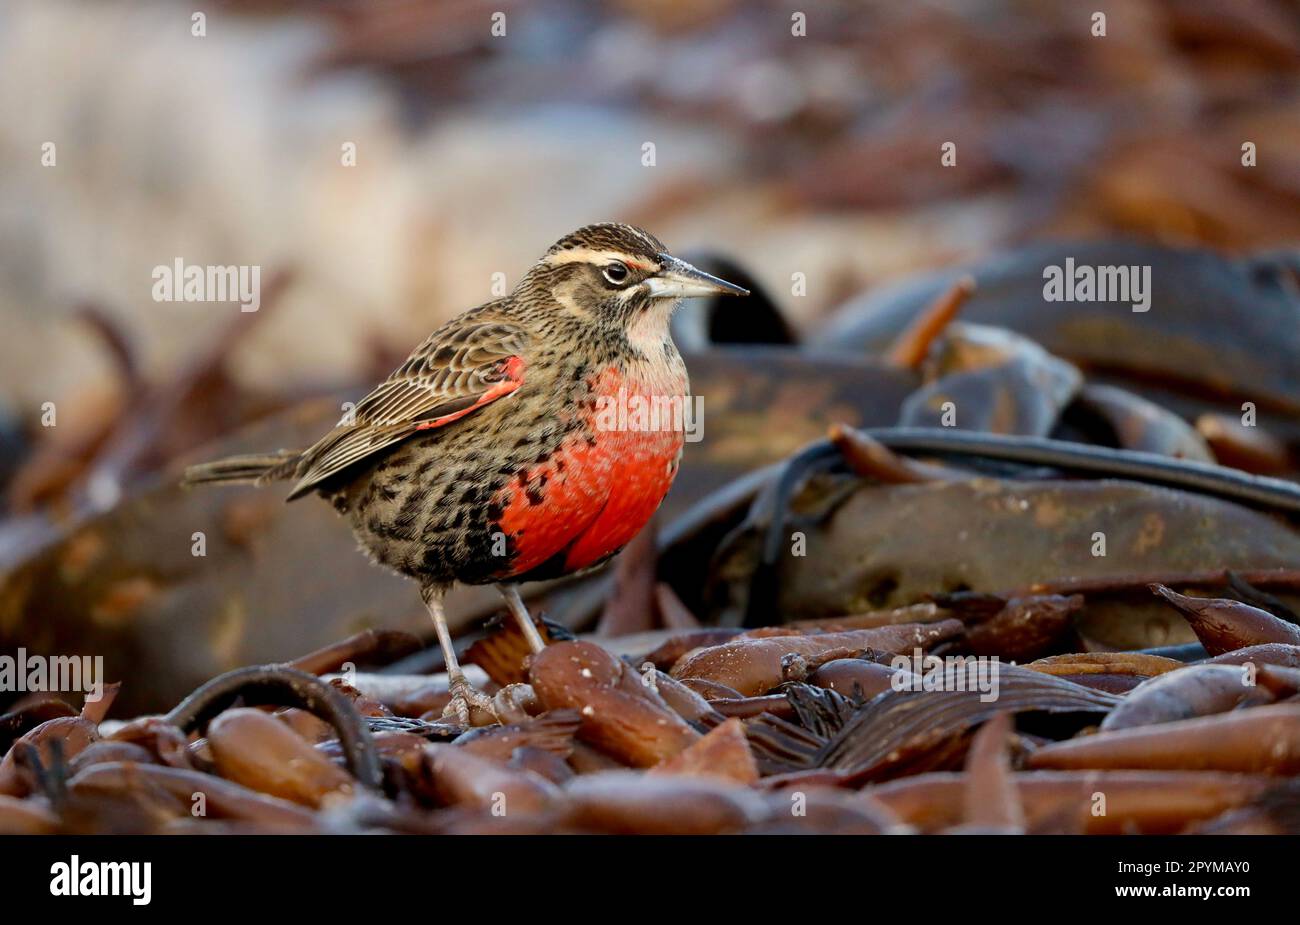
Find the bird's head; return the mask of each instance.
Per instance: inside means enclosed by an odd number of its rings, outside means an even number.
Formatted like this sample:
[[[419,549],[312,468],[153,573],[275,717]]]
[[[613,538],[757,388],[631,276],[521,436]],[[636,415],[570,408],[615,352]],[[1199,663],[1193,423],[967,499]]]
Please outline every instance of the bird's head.
[[[540,296],[568,311],[598,324],[615,326],[631,333],[664,336],[674,307],[684,298],[721,294],[749,295],[747,290],[710,275],[669,254],[666,247],[650,233],[626,224],[603,223],[585,226],[557,241],[529,272],[516,291],[516,296]]]

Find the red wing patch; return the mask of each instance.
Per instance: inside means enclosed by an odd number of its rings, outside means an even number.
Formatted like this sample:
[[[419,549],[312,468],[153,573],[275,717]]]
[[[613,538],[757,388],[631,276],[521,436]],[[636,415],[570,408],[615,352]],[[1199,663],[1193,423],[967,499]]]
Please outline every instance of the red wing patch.
[[[504,361],[504,377],[489,388],[472,404],[456,411],[418,424],[415,430],[428,430],[443,426],[465,416],[495,400],[513,392],[522,384],[525,365],[523,358],[513,354]]]

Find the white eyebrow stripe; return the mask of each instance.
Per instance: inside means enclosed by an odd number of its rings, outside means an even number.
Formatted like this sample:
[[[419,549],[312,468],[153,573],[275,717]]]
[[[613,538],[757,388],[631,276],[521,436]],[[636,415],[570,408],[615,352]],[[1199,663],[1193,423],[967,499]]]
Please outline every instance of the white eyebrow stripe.
[[[630,255],[626,253],[610,250],[598,250],[587,248],[578,248],[561,251],[547,256],[545,262],[554,265],[577,262],[592,263],[607,263],[615,261],[619,261],[642,270],[657,270],[660,266],[655,262],[647,262],[642,258]]]

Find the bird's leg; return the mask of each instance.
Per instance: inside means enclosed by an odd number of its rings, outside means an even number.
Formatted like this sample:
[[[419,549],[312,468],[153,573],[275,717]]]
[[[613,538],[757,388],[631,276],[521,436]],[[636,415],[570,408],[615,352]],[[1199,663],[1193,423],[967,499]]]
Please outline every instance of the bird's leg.
[[[492,699],[475,688],[466,678],[460,666],[446,621],[442,599],[442,592],[435,589],[425,589],[422,594],[435,626],[435,630],[443,653],[452,697],[443,712],[443,717],[454,716],[462,726],[470,727],[473,709],[482,710],[495,718]]]
[[[541,652],[546,646],[523,602],[516,585],[503,583],[496,586],[505,599],[509,609],[517,622],[527,641],[533,654]]]

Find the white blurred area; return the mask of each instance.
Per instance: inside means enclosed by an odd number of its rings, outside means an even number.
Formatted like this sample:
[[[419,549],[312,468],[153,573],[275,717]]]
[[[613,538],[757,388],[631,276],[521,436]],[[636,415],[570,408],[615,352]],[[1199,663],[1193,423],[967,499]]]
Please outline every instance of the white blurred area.
[[[208,15],[206,38],[190,35],[190,10],[176,4],[9,0],[0,17],[0,204],[0,312],[7,335],[0,344],[0,387],[22,407],[55,400],[109,372],[104,354],[69,316],[76,305],[90,300],[124,321],[152,371],[160,372],[232,320],[238,306],[218,303],[155,303],[151,270],[180,256],[188,264],[260,264],[264,281],[280,266],[297,270],[294,285],[241,351],[237,366],[250,380],[271,383],[278,377],[337,381],[357,374],[375,342],[413,342],[439,320],[490,297],[491,274],[501,270],[511,284],[550,241],[573,226],[626,208],[641,194],[636,156],[643,132],[621,120],[531,116],[524,125],[502,116],[452,117],[417,139],[402,135],[393,96],[381,81],[355,71],[307,77],[308,67],[327,42],[318,25],[290,20],[252,21]],[[706,145],[666,144],[698,165]],[[357,144],[356,167],[341,166],[343,143]],[[42,144],[56,144],[57,166],[41,166]],[[670,183],[675,171],[668,167],[655,175]]]

